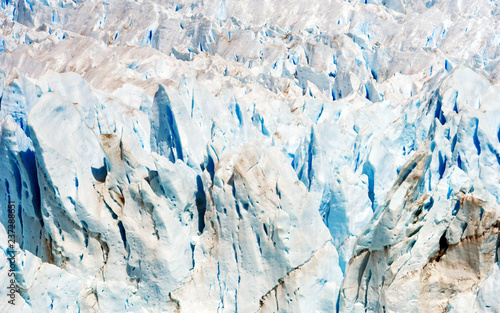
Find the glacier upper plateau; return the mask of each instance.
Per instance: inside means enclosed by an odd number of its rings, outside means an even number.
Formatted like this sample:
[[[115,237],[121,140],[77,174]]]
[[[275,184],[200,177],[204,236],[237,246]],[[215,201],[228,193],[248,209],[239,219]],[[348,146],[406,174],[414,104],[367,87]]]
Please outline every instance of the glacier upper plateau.
[[[305,312],[500,312],[500,2],[496,0],[289,0],[0,0],[0,312]],[[9,247],[9,230],[15,232],[15,247]],[[15,203],[15,217],[9,217],[8,205]],[[8,293],[14,279],[14,298]]]

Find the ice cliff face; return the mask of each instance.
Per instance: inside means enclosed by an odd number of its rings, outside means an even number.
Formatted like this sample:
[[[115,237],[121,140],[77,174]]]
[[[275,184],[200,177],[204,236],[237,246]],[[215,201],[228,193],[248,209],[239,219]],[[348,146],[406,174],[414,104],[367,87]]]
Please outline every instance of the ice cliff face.
[[[496,312],[500,311],[500,84],[500,9],[496,1],[477,0],[309,1],[271,2],[267,1],[59,0],[1,0],[0,41],[0,284],[1,312]],[[8,202],[15,202],[15,266],[16,305],[9,303]]]

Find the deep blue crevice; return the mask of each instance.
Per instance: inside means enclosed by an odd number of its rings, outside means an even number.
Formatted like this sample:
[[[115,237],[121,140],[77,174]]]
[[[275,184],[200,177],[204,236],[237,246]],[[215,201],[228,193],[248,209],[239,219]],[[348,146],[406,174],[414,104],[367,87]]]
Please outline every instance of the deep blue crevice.
[[[458,114],[459,113],[458,102],[457,100],[458,96],[458,92],[455,92],[454,99],[454,106],[453,110]]]
[[[456,144],[457,144],[457,135],[456,133],[452,140],[451,147],[451,151],[454,152]]]
[[[8,201],[11,201],[10,190],[10,186],[7,179],[5,181],[6,188],[8,199]]]
[[[84,243],[85,247],[88,247],[89,241],[89,237],[88,226],[86,222],[83,221],[81,222],[83,227]],[[81,260],[83,258],[82,256]]]
[[[240,107],[238,103],[236,103],[235,108],[235,112],[238,119],[238,120],[240,127],[243,123],[242,114]]]
[[[439,241],[439,250],[438,254],[436,258],[436,261],[439,262],[441,257],[445,254],[449,246],[448,242],[446,238],[446,232],[444,232],[441,237]]]
[[[320,113],[319,114],[316,120],[316,124],[317,124],[323,113],[324,109],[324,104],[322,104]]]
[[[201,176],[198,175],[197,178],[196,204],[196,205],[198,213],[198,231],[200,235],[203,231],[205,227],[205,222],[204,218],[206,211],[206,197]]]
[[[292,159],[291,165],[292,167],[296,172],[297,168],[298,165],[294,154],[290,153],[288,154]]]
[[[308,188],[312,187],[311,186],[311,183],[314,176],[313,167],[313,163],[312,165],[313,160],[313,156],[315,152],[314,145],[314,134],[312,129],[311,132],[311,136],[309,145],[308,150],[308,166],[307,170],[308,184]]]
[[[436,102],[436,106],[435,117],[436,118],[440,121],[441,125],[443,125],[446,123],[446,119],[444,116],[442,109],[442,101],[440,97],[438,97]]]
[[[462,161],[460,155],[460,153],[457,158],[457,166],[461,169],[463,170],[462,165]]]
[[[209,174],[210,174],[211,180],[212,182],[214,179],[215,169],[215,165],[213,160],[211,156],[209,154],[208,157],[207,164],[206,168]]]
[[[30,186],[29,186],[32,197],[32,202],[35,213],[43,225],[43,221],[41,213],[41,207],[40,188],[38,184],[38,174],[36,166],[35,153],[31,150],[27,150],[19,153],[22,163],[29,177]]]
[[[238,263],[238,257],[237,252],[234,241],[233,243],[233,249],[236,263]]]
[[[365,162],[363,166],[363,170],[362,173],[368,176],[368,196],[372,204],[372,209],[374,212],[375,208],[374,189],[374,170],[372,166],[369,162]]]
[[[264,123],[264,118],[262,116],[258,116],[258,117],[260,121],[261,126],[261,130],[262,134],[266,136],[270,136],[270,132],[269,131],[266,127]]]
[[[195,244],[194,246],[191,242],[190,244],[192,255],[192,270],[195,266],[195,254],[194,256],[195,248]]]
[[[154,124],[152,124],[152,134],[156,134],[156,146],[154,146],[159,154],[166,155],[170,161],[174,162],[178,159],[183,160],[183,151],[179,131],[175,117],[171,107],[171,103],[167,93],[164,88],[160,85],[158,90],[154,98],[154,105],[158,106],[159,114],[159,121],[157,125],[158,129],[156,129]],[[165,142],[165,145],[161,144]]]
[[[432,196],[431,196],[429,200],[429,202],[424,205],[424,209],[427,211],[430,210],[430,209],[433,205],[434,204],[434,200]]]
[[[476,148],[477,152],[477,155],[480,155],[481,153],[481,149],[479,140],[478,135],[478,125],[479,121],[480,120],[476,119],[476,125],[474,134],[473,138],[474,144]]]
[[[341,300],[340,294],[337,298],[336,305],[336,312],[340,312],[340,298]]]
[[[242,215],[241,217],[241,213],[239,205],[237,200],[235,200],[235,208],[238,215],[241,220]]]
[[[95,180],[101,182],[105,182],[107,175],[108,171],[107,170],[106,162],[104,160],[104,165],[101,167],[97,168],[91,167],[91,171],[93,176]]]
[[[116,220],[118,219],[118,217],[105,201],[105,203],[106,207],[110,213],[113,219]]]
[[[445,60],[445,68],[447,72],[450,72],[452,70],[452,66],[451,65],[448,61],[449,60]]]
[[[298,173],[297,172],[297,176],[301,182],[302,181],[305,185],[307,185],[305,181],[304,183],[304,174],[303,176],[304,170],[304,166],[305,166],[307,165],[303,165],[300,169]]]
[[[195,109],[195,99],[194,92],[193,90],[193,95],[191,99],[191,118],[193,118],[193,116]]]
[[[440,152],[439,155],[439,172],[440,178],[441,180],[443,176],[445,171],[446,167],[447,158],[445,154],[444,157]]]
[[[126,234],[122,221],[118,221],[117,225],[118,225],[120,233],[121,238],[123,242],[124,248],[127,249],[127,243]]]
[[[165,109],[166,109],[166,112],[168,124],[172,141],[171,150],[172,148],[172,155],[176,155],[176,159],[184,160],[183,159],[183,155],[182,148],[175,118],[172,110],[170,106],[171,105],[167,105]]]
[[[234,182],[234,172],[233,174],[229,180],[228,183],[232,188],[232,194],[234,199],[238,198],[237,197],[236,194],[236,190]]]

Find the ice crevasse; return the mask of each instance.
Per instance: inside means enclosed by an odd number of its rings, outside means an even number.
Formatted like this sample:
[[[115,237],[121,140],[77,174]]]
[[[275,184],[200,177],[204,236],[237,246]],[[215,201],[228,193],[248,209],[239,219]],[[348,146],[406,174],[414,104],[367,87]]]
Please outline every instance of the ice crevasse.
[[[485,0],[297,1],[282,2],[218,0],[196,1],[134,0],[1,0],[0,5],[0,285],[0,312],[500,312],[500,273],[500,10],[498,2]],[[10,218],[8,208],[13,202],[16,216]],[[14,298],[9,295],[12,276],[15,286]],[[14,232],[16,241],[13,248],[8,240]]]

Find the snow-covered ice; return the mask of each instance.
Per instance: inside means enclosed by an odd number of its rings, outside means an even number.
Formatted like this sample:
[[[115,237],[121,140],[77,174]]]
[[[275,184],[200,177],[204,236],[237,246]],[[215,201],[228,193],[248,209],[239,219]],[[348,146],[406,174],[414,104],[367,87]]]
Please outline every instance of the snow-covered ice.
[[[178,0],[0,0],[0,291],[0,312],[499,312],[500,246],[500,2],[485,0],[344,0],[294,1]],[[16,204],[15,305],[9,304],[10,270],[8,202]]]

